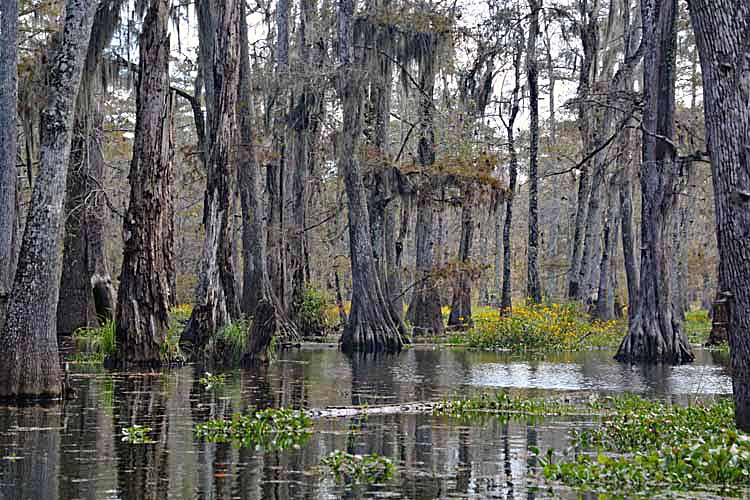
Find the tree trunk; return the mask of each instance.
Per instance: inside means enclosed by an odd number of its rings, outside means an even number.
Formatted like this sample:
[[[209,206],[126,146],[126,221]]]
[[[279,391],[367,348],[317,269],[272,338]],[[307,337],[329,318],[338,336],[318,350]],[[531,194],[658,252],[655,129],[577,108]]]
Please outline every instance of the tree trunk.
[[[0,335],[0,349],[4,354],[0,359],[0,397],[58,397],[62,390],[62,375],[59,360],[56,330],[56,309],[59,290],[60,268],[59,249],[62,243],[63,207],[68,163],[71,144],[74,109],[97,2],[90,0],[70,0],[66,3],[64,26],[60,43],[52,56],[48,73],[48,91],[47,102],[42,115],[40,165],[33,191],[11,296],[8,304],[5,324]]]
[[[585,158],[588,154],[592,146],[591,104],[588,102],[591,85],[592,68],[595,64],[598,52],[598,25],[597,18],[598,0],[581,0],[580,5],[580,12],[582,20],[581,31],[581,39],[583,51],[583,57],[581,62],[577,100],[578,104],[578,125],[582,140],[582,151]],[[589,173],[589,160],[580,167],[579,181],[570,266],[568,273],[568,299],[580,299],[580,283],[579,279],[581,260],[583,248],[584,226],[586,220],[591,188]]]
[[[750,176],[748,172],[748,158],[747,141],[750,133],[750,47],[747,42],[750,29],[750,5],[744,0],[689,0],[690,12],[701,62],[703,82],[706,132],[712,167],[719,253],[719,290],[729,296],[729,340],[731,356],[736,425],[740,429],[750,433],[750,287],[747,280],[750,275],[750,240],[747,235],[750,224]]]
[[[515,145],[514,128],[515,120],[520,109],[521,89],[521,68],[523,53],[523,33],[517,29],[514,50],[514,86],[511,101],[511,109],[507,120],[504,124],[506,129],[509,157],[509,177],[508,194],[506,198],[505,220],[503,230],[503,272],[501,310],[504,314],[509,314],[512,306],[511,261],[511,243],[510,239],[511,233],[513,209],[513,202],[515,195],[518,170],[518,161]]]
[[[458,283],[454,286],[454,290],[450,314],[447,326],[457,328],[468,328],[473,324],[471,303],[472,295],[472,272],[468,267],[471,262],[471,249],[474,227],[472,190],[475,186],[467,186],[464,191],[464,196],[461,217],[461,231],[458,258],[460,267],[458,278]]]
[[[296,327],[288,318],[272,289],[267,269],[266,250],[266,232],[263,206],[259,189],[260,169],[254,144],[254,127],[250,72],[250,63],[247,39],[247,22],[245,12],[245,4],[240,2],[240,62],[238,111],[240,143],[237,168],[242,210],[243,270],[243,290],[241,306],[242,313],[247,317],[255,317],[266,312],[258,310],[269,304],[273,307],[274,316],[273,321],[262,321],[252,326],[249,343],[259,348],[267,344],[261,340],[266,338],[271,339],[278,329],[289,338],[297,338]],[[260,352],[251,351],[253,358],[262,357]],[[265,331],[260,326],[265,326],[274,330]]]
[[[0,273],[0,330],[3,325],[5,307],[13,281],[14,265],[14,247],[12,235],[15,233],[16,221],[17,133],[17,43],[18,21],[18,0],[0,0],[0,236]]]
[[[431,170],[435,160],[435,141],[433,117],[433,98],[435,78],[435,47],[429,43],[419,61],[420,83],[421,94],[420,99],[420,136],[418,144],[418,156],[421,171],[426,178],[418,188],[417,199],[417,215],[415,235],[416,245],[416,283],[406,318],[412,323],[415,335],[431,334],[436,335],[441,334],[444,330],[441,312],[441,302],[436,281],[433,275],[436,257],[435,232],[435,207],[432,199],[440,182],[436,173]]]
[[[130,201],[123,225],[124,245],[116,321],[116,352],[112,361],[116,366],[159,366],[162,360],[161,350],[169,327],[169,309],[171,290],[168,270],[170,263],[173,233],[171,202],[171,186],[173,178],[172,103],[169,79],[169,0],[153,0],[144,21],[140,38],[139,76],[136,91],[136,120],[133,157],[130,169]]]
[[[612,291],[612,264],[616,247],[617,235],[619,224],[618,196],[619,192],[618,174],[614,174],[610,179],[608,186],[607,199],[607,211],[604,219],[602,253],[599,265],[599,277],[598,290],[596,298],[596,307],[594,315],[597,319],[604,321],[615,319],[614,302],[610,297]]]
[[[193,344],[194,354],[223,326],[239,316],[239,303],[236,293],[231,257],[231,244],[229,232],[229,219],[232,175],[230,165],[231,148],[236,144],[235,140],[239,71],[239,1],[231,0],[213,3],[217,0],[200,0],[198,9],[199,17],[209,13],[211,20],[203,22],[214,27],[210,33],[200,32],[200,44],[211,46],[212,61],[203,61],[204,80],[212,82],[206,85],[206,99],[210,106],[207,134],[207,182],[204,200],[203,224],[205,228],[205,237],[195,303],[190,319],[181,337],[181,343]]]
[[[529,87],[530,125],[529,193],[528,237],[527,252],[527,280],[526,297],[535,303],[541,302],[542,294],[538,263],[539,251],[538,192],[538,156],[539,134],[539,119],[538,66],[536,55],[536,44],[539,31],[539,12],[542,7],[542,0],[529,0],[529,5],[532,11],[528,41],[526,65],[527,81]]]
[[[276,5],[276,25],[277,29],[273,95],[273,100],[271,104],[273,157],[267,167],[266,184],[268,195],[268,210],[267,269],[274,294],[280,301],[283,308],[288,309],[287,296],[287,274],[285,252],[284,203],[285,197],[285,181],[288,159],[286,116],[288,99],[287,92],[289,73],[289,14],[290,4],[289,0],[279,0]]]
[[[674,146],[671,142],[674,132],[675,88],[676,0],[642,0],[645,52],[644,69],[644,105],[642,126],[643,132],[643,162],[641,170],[642,203],[640,296],[638,310],[618,351],[616,359],[623,362],[665,362],[676,364],[692,362],[693,355],[674,308],[670,288],[672,263],[669,248],[669,226],[675,203],[674,189],[678,163]]]
[[[351,309],[341,340],[341,347],[344,352],[399,352],[403,344],[403,339],[393,318],[381,285],[374,260],[365,189],[357,156],[357,145],[361,131],[362,100],[359,67],[355,67],[353,26],[354,0],[339,0],[338,22],[339,62],[337,89],[342,104],[343,116],[342,129],[339,134],[339,168],[343,175],[348,202],[349,232],[352,278],[352,300]]]
[[[105,165],[103,154],[102,135],[104,116],[97,94],[101,89],[98,80],[101,57],[119,23],[120,14],[123,0],[105,0],[97,11],[92,30],[77,100],[66,192],[64,249],[57,319],[58,333],[71,333],[80,327],[93,326],[114,316],[116,298],[106,258],[104,227],[104,216],[107,212],[102,188]]]

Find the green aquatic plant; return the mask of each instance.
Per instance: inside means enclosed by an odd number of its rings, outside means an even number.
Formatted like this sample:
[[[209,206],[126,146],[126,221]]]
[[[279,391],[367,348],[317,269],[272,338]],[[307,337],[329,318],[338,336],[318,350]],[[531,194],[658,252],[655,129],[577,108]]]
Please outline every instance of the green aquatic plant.
[[[332,301],[328,300],[324,293],[308,284],[305,287],[304,292],[297,316],[297,322],[301,333],[305,336],[317,336],[324,335],[329,328],[328,319],[326,312]]]
[[[321,460],[321,464],[327,467],[332,475],[333,474],[337,481],[345,483],[362,483],[371,484],[384,482],[393,478],[396,468],[392,461],[386,457],[375,454],[363,454],[365,455],[352,454],[339,450],[335,450],[327,455]]]
[[[230,420],[218,419],[213,419],[196,426],[195,432],[198,437],[214,443],[230,443],[242,447],[252,447],[265,450],[284,450],[290,448],[298,448],[310,437],[312,421],[309,416],[302,411],[283,408],[276,409],[268,408],[245,415],[235,414]]]
[[[707,310],[702,309],[686,311],[685,316],[685,320],[683,323],[683,327],[691,343],[704,344],[707,342],[712,328],[711,318],[710,318]]]
[[[210,390],[216,387],[219,387],[224,385],[226,381],[226,377],[225,374],[212,374],[209,372],[205,372],[204,375],[199,378],[199,382],[206,390]]]
[[[78,351],[77,355],[74,359],[80,362],[85,362],[102,363],[105,358],[114,354],[116,347],[115,339],[116,325],[114,319],[109,319],[101,325],[93,327],[82,327],[75,330],[73,337]]]
[[[750,436],[735,429],[733,419],[733,403],[729,400],[722,400],[710,405],[696,404],[685,407],[633,397],[616,401],[612,413],[608,414],[601,426],[579,432],[574,437],[571,448],[558,457],[550,450],[540,461],[544,475],[549,480],[591,491],[640,493],[666,489],[678,491],[746,491],[750,482]]]
[[[123,429],[122,430],[122,441],[132,444],[147,444],[154,443],[154,440],[148,435],[152,430],[152,428],[139,425],[134,425]]]
[[[447,416],[453,418],[468,418],[479,415],[494,414],[516,414],[526,416],[590,415],[605,409],[604,404],[597,398],[591,395],[587,400],[576,403],[551,399],[516,397],[512,396],[505,392],[499,391],[493,394],[483,393],[467,398],[448,399],[440,402],[433,407],[433,414],[440,416]]]

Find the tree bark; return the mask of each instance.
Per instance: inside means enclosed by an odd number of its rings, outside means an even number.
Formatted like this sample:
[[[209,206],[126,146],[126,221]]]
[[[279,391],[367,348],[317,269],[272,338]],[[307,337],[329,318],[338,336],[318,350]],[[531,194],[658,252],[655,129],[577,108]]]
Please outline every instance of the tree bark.
[[[203,224],[205,228],[205,237],[195,303],[191,317],[181,336],[181,343],[192,344],[195,355],[220,328],[239,316],[239,304],[232,266],[229,227],[231,188],[231,149],[235,144],[236,123],[235,119],[238,95],[239,65],[239,2],[235,0],[220,1],[210,0],[200,0],[198,10],[199,16],[211,15],[211,19],[202,22],[215,27],[209,34],[201,30],[199,44],[211,46],[212,61],[203,60],[203,72],[206,90],[207,109],[210,110],[207,131],[207,182],[204,200]]]
[[[513,211],[513,202],[515,195],[518,170],[517,152],[515,147],[514,126],[516,118],[520,109],[521,89],[521,68],[523,53],[523,33],[517,29],[514,50],[514,86],[511,99],[511,107],[508,119],[504,123],[508,142],[509,162],[509,176],[508,195],[506,199],[505,219],[503,230],[503,272],[501,306],[501,311],[505,314],[510,314],[512,305],[511,262],[511,245],[510,241]]]
[[[582,0],[580,4],[581,24],[581,38],[583,53],[579,75],[579,82],[577,99],[578,103],[578,125],[582,140],[582,151],[585,158],[588,154],[592,146],[592,120],[589,99],[592,75],[592,68],[595,64],[598,52],[598,23],[597,18],[598,0]],[[583,248],[584,228],[591,189],[591,180],[589,174],[589,160],[581,166],[579,174],[579,181],[570,266],[568,273],[568,299],[580,299],[580,285],[579,276]]]
[[[116,328],[116,350],[113,361],[116,366],[159,366],[162,361],[161,348],[165,341],[169,325],[169,309],[171,290],[168,271],[172,252],[173,225],[171,205],[171,187],[173,176],[172,104],[169,80],[169,0],[153,0],[144,21],[140,38],[139,76],[136,91],[136,120],[133,157],[130,168],[130,201],[123,225],[124,245],[123,260],[118,297]]]
[[[105,0],[96,13],[89,43],[77,101],[66,190],[64,247],[57,319],[58,333],[71,333],[80,327],[93,326],[114,317],[116,297],[105,253],[104,217],[107,212],[102,189],[105,165],[103,154],[102,133],[104,117],[101,100],[96,94],[102,92],[98,79],[102,54],[119,23],[123,0]]]
[[[339,68],[337,78],[337,91],[342,104],[343,118],[342,129],[339,134],[339,168],[343,175],[348,202],[349,232],[352,278],[352,301],[351,310],[341,340],[341,347],[344,352],[399,352],[403,344],[401,333],[393,319],[374,262],[366,194],[357,154],[357,145],[361,132],[362,94],[359,67],[355,67],[353,22],[354,10],[354,0],[339,0],[338,23],[338,42]]]
[[[539,31],[539,12],[542,7],[542,0],[529,0],[529,5],[532,10],[528,40],[526,64],[527,82],[529,87],[530,125],[529,192],[528,236],[527,253],[527,280],[526,297],[535,303],[540,303],[542,299],[542,294],[538,263],[539,251],[538,194],[538,156],[539,134],[539,120],[538,65],[536,54],[536,44]]]
[[[645,46],[644,75],[644,95],[641,181],[642,201],[640,297],[637,313],[615,357],[620,362],[665,362],[675,364],[692,362],[693,355],[674,308],[670,287],[672,262],[668,247],[670,218],[675,204],[675,181],[678,164],[676,150],[671,140],[674,134],[675,88],[676,0],[643,0],[641,5],[644,30],[642,39]]]
[[[690,13],[701,62],[704,96],[705,123],[713,176],[719,257],[719,290],[729,296],[729,332],[736,425],[740,429],[750,433],[750,287],[747,280],[750,275],[750,239],[747,232],[750,227],[750,174],[748,170],[748,138],[750,134],[750,50],[748,35],[750,31],[750,4],[743,0],[689,0]]]
[[[441,334],[444,329],[441,311],[441,302],[436,281],[433,275],[436,257],[435,226],[434,222],[436,210],[432,199],[440,182],[437,173],[432,171],[435,160],[435,140],[433,116],[433,98],[435,79],[435,48],[432,42],[425,42],[427,46],[419,60],[420,86],[421,94],[419,103],[420,109],[420,136],[418,144],[418,156],[421,172],[425,178],[418,187],[417,200],[417,214],[415,234],[416,246],[416,283],[406,318],[412,323],[415,335],[431,334],[436,335]]]
[[[40,165],[33,191],[11,296],[8,304],[6,321],[0,336],[0,349],[4,354],[0,359],[0,397],[58,397],[62,390],[62,375],[59,360],[56,330],[56,309],[59,290],[60,268],[59,249],[62,243],[63,205],[68,163],[71,145],[74,108],[94,16],[98,3],[92,0],[70,0],[66,3],[64,25],[61,40],[51,59],[48,75],[48,91],[47,102],[42,115]]]
[[[3,326],[5,307],[13,283],[14,265],[14,236],[16,224],[17,132],[17,45],[18,23],[18,0],[0,0],[0,236],[0,288],[0,330]]]
[[[457,285],[454,286],[451,310],[448,321],[448,326],[456,328],[468,328],[473,324],[471,303],[472,295],[472,272],[468,267],[471,262],[471,247],[473,239],[474,226],[472,190],[475,186],[467,186],[464,191],[461,219],[461,231],[459,245],[458,260],[460,266]]]

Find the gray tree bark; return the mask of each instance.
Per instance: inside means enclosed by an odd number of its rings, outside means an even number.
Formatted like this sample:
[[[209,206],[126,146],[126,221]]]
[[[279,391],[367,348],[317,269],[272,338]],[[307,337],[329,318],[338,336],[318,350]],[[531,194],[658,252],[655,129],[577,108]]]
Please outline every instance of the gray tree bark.
[[[64,246],[57,323],[58,333],[71,333],[80,327],[93,326],[114,316],[116,298],[105,253],[104,218],[107,210],[102,189],[105,165],[103,154],[102,133],[104,117],[101,99],[97,94],[103,91],[99,83],[101,54],[111,40],[113,34],[119,25],[121,8],[125,0],[104,0],[98,9],[94,21],[76,105],[76,112],[66,189]]]
[[[527,278],[526,297],[535,303],[542,302],[542,293],[538,261],[539,255],[538,188],[538,156],[539,134],[539,118],[538,63],[536,55],[536,45],[539,32],[539,12],[542,7],[542,0],[528,0],[529,6],[532,12],[531,16],[526,58],[526,69],[527,83],[529,87],[530,125],[529,192],[528,236],[527,255]]]
[[[171,205],[171,187],[173,178],[172,102],[169,80],[169,59],[170,51],[169,22],[170,0],[153,0],[144,21],[139,43],[139,73],[136,91],[136,117],[134,151],[129,173],[130,201],[123,225],[124,245],[116,321],[116,350],[112,363],[120,367],[139,366],[159,366],[162,361],[161,349],[169,327],[169,310],[171,290],[168,271],[172,257],[173,223]]]
[[[442,333],[444,329],[441,311],[441,302],[433,272],[435,266],[436,240],[434,196],[439,187],[440,181],[437,174],[431,170],[435,160],[435,140],[433,114],[434,113],[435,55],[434,41],[431,39],[426,45],[419,60],[419,85],[421,93],[419,101],[420,117],[420,135],[418,145],[418,158],[421,171],[425,179],[418,188],[417,197],[417,213],[415,234],[416,248],[416,282],[406,317],[412,324],[415,335],[431,334],[436,335]]]
[[[189,321],[181,336],[181,343],[191,344],[195,355],[220,328],[239,316],[239,304],[232,265],[229,230],[230,200],[232,191],[231,148],[236,145],[236,113],[239,85],[239,32],[240,2],[233,0],[222,1],[210,0],[200,0],[198,8],[199,17],[209,14],[212,20],[204,20],[202,24],[213,26],[213,31],[207,33],[201,30],[199,44],[211,46],[212,61],[203,60],[203,72],[206,90],[207,109],[210,110],[207,131],[207,182],[204,200],[203,224],[205,228],[205,236],[194,308]]]
[[[584,157],[588,155],[593,143],[591,105],[588,101],[591,87],[592,69],[595,64],[598,52],[598,23],[597,18],[598,0],[581,0],[580,4],[581,24],[581,38],[583,53],[579,75],[578,99],[578,125],[582,140],[582,150]],[[568,275],[568,299],[580,299],[580,283],[579,278],[583,246],[584,230],[591,188],[591,180],[589,174],[589,160],[581,166],[579,174],[579,183],[570,264]]]
[[[404,341],[393,318],[376,269],[373,253],[366,192],[357,155],[357,146],[362,129],[362,113],[363,101],[362,94],[361,67],[354,55],[355,47],[353,20],[354,14],[354,0],[339,0],[338,21],[338,50],[339,66],[337,77],[337,91],[342,104],[343,116],[342,129],[339,134],[339,168],[343,175],[348,202],[349,232],[352,279],[352,301],[351,310],[341,340],[341,347],[344,352],[399,352]]]
[[[39,172],[35,182],[20,252],[18,265],[8,306],[5,324],[0,334],[0,349],[4,354],[0,359],[0,397],[58,397],[62,391],[62,376],[58,351],[56,325],[56,308],[58,300],[60,272],[59,250],[62,242],[63,208],[68,162],[71,144],[74,109],[93,21],[98,2],[91,0],[70,0],[66,2],[64,25],[61,39],[51,58],[48,76],[48,97],[42,116],[40,159]]]
[[[640,298],[636,315],[615,357],[621,362],[665,362],[675,364],[692,362],[693,355],[674,308],[670,288],[672,263],[669,248],[669,226],[675,203],[675,182],[678,165],[676,149],[671,141],[674,133],[675,90],[676,0],[643,0],[641,5],[643,25],[643,42],[645,46],[644,71],[644,104],[642,125],[643,161],[641,170],[642,212],[641,235]]]
[[[501,311],[507,314],[511,313],[512,301],[511,260],[511,245],[510,241],[513,211],[513,202],[515,195],[518,170],[517,152],[515,147],[514,124],[520,108],[521,92],[521,70],[524,41],[522,32],[517,29],[514,47],[514,86],[511,99],[511,106],[508,118],[503,122],[506,129],[509,157],[509,177],[508,194],[506,198],[505,217],[503,232],[503,272],[501,306]]]
[[[14,267],[14,236],[16,224],[17,132],[17,64],[18,0],[0,0],[0,236],[0,330],[4,322],[5,307],[13,281]]]
[[[747,280],[750,275],[750,240],[747,235],[750,224],[750,174],[748,170],[748,138],[750,134],[750,48],[748,36],[750,32],[750,4],[743,0],[689,0],[690,13],[701,62],[704,97],[705,123],[713,176],[719,257],[719,291],[727,293],[730,299],[729,332],[736,425],[740,429],[750,433],[750,287]]]

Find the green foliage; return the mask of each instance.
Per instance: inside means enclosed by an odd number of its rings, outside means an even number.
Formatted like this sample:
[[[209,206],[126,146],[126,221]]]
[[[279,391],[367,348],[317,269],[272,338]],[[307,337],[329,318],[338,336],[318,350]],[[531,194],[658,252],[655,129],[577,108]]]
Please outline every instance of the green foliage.
[[[309,285],[305,287],[302,303],[300,306],[297,319],[299,328],[303,335],[308,336],[315,336],[324,335],[329,328],[328,317],[327,313],[330,303],[324,293]]]
[[[376,454],[355,455],[339,450],[335,450],[321,460],[321,464],[326,466],[335,477],[337,481],[344,483],[362,483],[371,484],[378,483],[390,480],[394,476],[395,470],[395,466],[390,459]]]
[[[165,340],[162,346],[161,358],[164,363],[180,363],[185,361],[185,356],[181,349],[179,342],[181,334],[192,313],[192,306],[189,304],[180,304],[170,309],[169,326]]]
[[[196,435],[209,442],[218,443],[229,443],[242,447],[254,447],[259,450],[284,450],[290,448],[299,448],[310,436],[311,419],[308,415],[301,411],[283,408],[278,409],[268,408],[268,409],[256,411],[248,415],[235,414],[231,420],[213,419],[196,426]]]
[[[622,325],[614,321],[607,322],[591,321],[579,304],[554,304],[548,305],[541,304],[514,307],[511,314],[503,317],[497,309],[479,308],[473,316],[475,326],[464,334],[451,336],[450,343],[462,343],[474,348],[497,350],[509,350],[518,352],[533,351],[571,351],[597,347],[613,347],[618,345],[624,334]]]
[[[240,318],[239,320],[229,323],[220,329],[216,337],[216,352],[221,353],[220,359],[235,365],[239,363],[245,350],[247,344],[251,322]]]
[[[707,311],[702,309],[686,311],[683,327],[691,343],[705,344],[709,337],[712,327],[711,320]]]
[[[154,440],[148,435],[152,430],[152,428],[139,425],[134,425],[123,429],[122,430],[122,441],[132,444],[147,444],[154,443]]]
[[[598,491],[640,493],[665,489],[691,491],[702,489],[709,491],[735,491],[750,484],[750,436],[736,430],[733,421],[733,403],[728,399],[709,406],[697,405],[682,407],[635,398],[625,398],[618,401],[611,416],[599,428],[583,431],[574,437],[573,450],[594,450],[594,453],[578,453],[568,461],[569,450],[563,457],[563,461],[555,464],[553,451],[549,451],[541,461],[545,477],[549,480],[561,481],[567,485]]]
[[[106,357],[114,354],[116,348],[115,337],[116,325],[114,320],[110,319],[102,325],[94,327],[85,327],[79,328],[74,332],[73,337],[78,350],[77,360],[83,362],[102,363]]]
[[[216,387],[220,387],[224,385],[226,381],[226,378],[224,374],[212,374],[206,371],[203,376],[199,378],[199,382],[206,390],[210,390]]]

